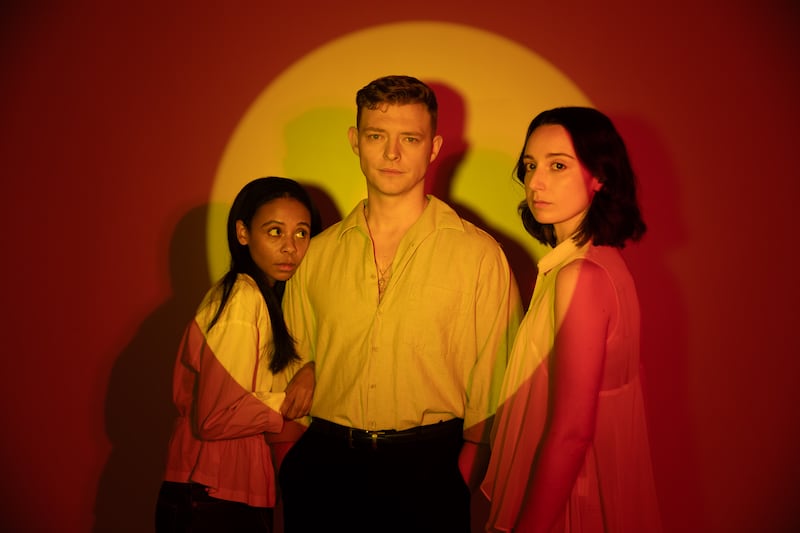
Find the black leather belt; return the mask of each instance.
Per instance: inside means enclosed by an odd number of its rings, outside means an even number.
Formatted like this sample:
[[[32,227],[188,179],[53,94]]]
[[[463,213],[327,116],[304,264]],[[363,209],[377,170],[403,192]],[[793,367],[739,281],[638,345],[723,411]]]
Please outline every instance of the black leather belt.
[[[411,428],[406,430],[384,430],[372,431],[353,428],[334,423],[327,420],[314,417],[307,431],[323,434],[339,439],[345,440],[350,448],[356,448],[369,447],[376,450],[380,447],[414,443],[447,438],[460,438],[463,432],[463,419],[459,418],[433,424]]]

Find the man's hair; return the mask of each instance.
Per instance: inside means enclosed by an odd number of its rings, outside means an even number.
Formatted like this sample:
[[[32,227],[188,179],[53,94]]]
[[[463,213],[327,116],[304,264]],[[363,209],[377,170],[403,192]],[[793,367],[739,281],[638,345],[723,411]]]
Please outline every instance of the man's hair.
[[[524,184],[526,171],[524,158],[526,145],[530,137],[537,128],[547,125],[560,125],[566,130],[571,140],[578,160],[602,185],[593,198],[586,216],[572,237],[578,245],[582,245],[589,241],[596,245],[605,245],[622,248],[628,239],[638,241],[647,230],[641,216],[636,193],[636,178],[630,162],[624,142],[609,118],[596,109],[584,107],[560,107],[544,111],[536,116],[529,125],[521,153],[516,166],[516,178]],[[518,209],[527,232],[544,244],[555,246],[556,238],[553,224],[539,224],[524,199]]]
[[[435,134],[437,128],[438,112],[438,105],[434,91],[427,85],[414,77],[401,75],[392,75],[379,78],[371,82],[357,92],[356,99],[357,108],[356,127],[360,125],[361,114],[363,109],[375,110],[382,105],[394,105],[421,104],[426,107],[431,117],[432,134]]]

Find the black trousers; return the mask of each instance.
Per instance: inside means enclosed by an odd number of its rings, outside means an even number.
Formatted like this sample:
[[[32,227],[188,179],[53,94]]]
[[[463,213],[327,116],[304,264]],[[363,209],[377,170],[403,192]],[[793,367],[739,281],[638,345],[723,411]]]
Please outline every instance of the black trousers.
[[[325,531],[369,532],[392,533],[397,532],[470,533],[470,493],[460,473],[457,460],[463,444],[461,420],[446,423],[454,430],[435,439],[403,441],[395,444],[378,441],[374,448],[369,442],[354,445],[346,438],[315,429],[315,421],[288,453],[283,462],[279,474],[283,505],[285,533],[311,533]]]
[[[180,483],[164,481],[161,487],[156,509],[156,533],[268,533],[272,532],[273,509],[248,506],[243,503],[214,498],[208,495],[205,486],[194,483]]]

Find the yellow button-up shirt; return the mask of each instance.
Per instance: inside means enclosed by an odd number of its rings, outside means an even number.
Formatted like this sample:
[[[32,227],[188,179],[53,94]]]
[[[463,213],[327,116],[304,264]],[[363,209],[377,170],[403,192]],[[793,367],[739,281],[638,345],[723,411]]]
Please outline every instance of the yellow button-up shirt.
[[[488,442],[488,427],[495,412],[507,356],[521,316],[521,303],[516,283],[500,245],[484,231],[459,217],[453,209],[431,196],[429,205],[399,243],[383,298],[379,298],[373,249],[362,202],[344,219],[313,239],[301,267],[287,284],[284,305],[287,323],[298,344],[299,353],[308,361],[315,361],[316,383],[311,415],[350,427],[371,430],[393,429],[401,430],[455,418],[465,419],[465,439],[475,442]]]

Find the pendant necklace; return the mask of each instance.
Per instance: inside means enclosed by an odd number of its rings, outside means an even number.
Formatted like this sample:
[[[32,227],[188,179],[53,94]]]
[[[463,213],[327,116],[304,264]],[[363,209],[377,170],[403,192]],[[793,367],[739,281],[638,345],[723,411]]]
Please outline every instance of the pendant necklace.
[[[389,261],[388,265],[383,269],[380,268],[378,261],[377,253],[375,247],[375,243],[369,223],[367,221],[367,228],[372,242],[373,252],[373,256],[378,276],[377,284],[378,283],[379,300],[381,299],[384,291],[392,275],[392,261]],[[367,205],[365,201],[364,210],[365,220],[367,217]]]
[[[391,268],[392,264],[390,262],[385,269],[381,270],[376,259],[376,267],[378,271],[378,284],[379,296],[383,296],[382,295],[391,277]]]

